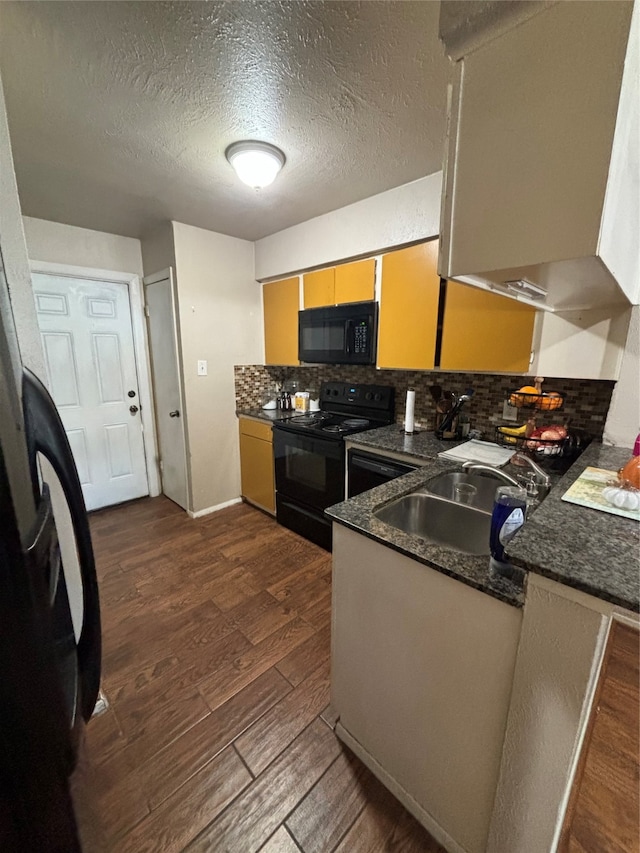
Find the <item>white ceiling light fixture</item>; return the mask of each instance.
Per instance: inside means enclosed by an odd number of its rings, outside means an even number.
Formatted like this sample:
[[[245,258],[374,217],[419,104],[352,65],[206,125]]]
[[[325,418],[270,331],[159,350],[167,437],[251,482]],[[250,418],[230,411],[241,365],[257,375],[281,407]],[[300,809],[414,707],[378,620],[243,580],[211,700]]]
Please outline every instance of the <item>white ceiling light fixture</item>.
[[[225,156],[236,172],[241,181],[253,188],[262,188],[271,184],[285,163],[286,158],[283,152],[275,146],[261,141],[246,140],[233,143],[225,150]]]

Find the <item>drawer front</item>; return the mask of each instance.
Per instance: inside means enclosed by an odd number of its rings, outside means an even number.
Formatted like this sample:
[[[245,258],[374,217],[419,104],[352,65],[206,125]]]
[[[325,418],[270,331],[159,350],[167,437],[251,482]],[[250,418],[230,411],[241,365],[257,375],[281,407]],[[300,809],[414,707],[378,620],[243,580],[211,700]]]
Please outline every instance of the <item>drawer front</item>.
[[[241,417],[239,420],[239,426],[240,434],[251,436],[270,442],[272,442],[272,427],[271,423],[259,421]]]

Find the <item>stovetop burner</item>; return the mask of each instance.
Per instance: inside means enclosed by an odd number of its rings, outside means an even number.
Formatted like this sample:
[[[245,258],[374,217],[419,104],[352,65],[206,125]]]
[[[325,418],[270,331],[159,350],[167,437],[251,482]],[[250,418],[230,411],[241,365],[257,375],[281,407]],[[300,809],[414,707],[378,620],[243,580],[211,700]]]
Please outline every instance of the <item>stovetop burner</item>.
[[[363,418],[349,418],[343,421],[343,426],[347,428],[358,428],[363,429],[369,426],[370,420]]]
[[[324,419],[320,416],[313,414],[315,415],[301,415],[294,418],[296,425],[303,425],[301,426],[311,425],[319,422]]]

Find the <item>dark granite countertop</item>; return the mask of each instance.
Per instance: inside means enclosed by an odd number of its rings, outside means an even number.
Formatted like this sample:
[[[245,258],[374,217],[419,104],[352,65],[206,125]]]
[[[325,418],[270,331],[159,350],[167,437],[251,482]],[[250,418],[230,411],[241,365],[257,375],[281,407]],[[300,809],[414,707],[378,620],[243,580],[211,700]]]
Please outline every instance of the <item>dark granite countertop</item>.
[[[630,610],[638,612],[640,608],[640,525],[637,521],[562,501],[562,496],[587,466],[616,471],[633,455],[631,448],[609,447],[594,442],[563,477],[509,545],[508,552],[514,564]]]
[[[562,495],[587,466],[616,470],[631,456],[631,450],[592,444],[554,486],[544,502],[531,515],[523,529],[510,544],[508,552],[514,564],[633,611],[639,611],[640,525],[634,521],[561,501]],[[515,581],[495,575],[489,568],[489,558],[466,555],[416,536],[409,535],[380,521],[373,516],[373,511],[381,505],[421,487],[426,480],[438,473],[456,468],[456,464],[425,456],[425,465],[418,470],[329,508],[326,515],[362,534],[514,606],[522,606],[524,602],[524,587]],[[383,451],[403,452],[400,448],[404,441],[401,433],[394,435],[392,426],[358,435],[356,443]],[[412,445],[408,455],[419,456],[439,442],[427,433],[423,445]]]
[[[426,460],[423,467],[327,509],[326,514],[336,521],[356,531],[422,563],[516,607],[521,607],[524,602],[523,584],[497,575],[489,569],[489,556],[478,557],[458,552],[417,536],[410,535],[375,518],[372,510],[389,501],[418,489],[431,477],[442,472],[454,470],[458,467],[455,463],[433,459]]]
[[[255,408],[240,410],[236,410],[236,417],[247,417],[274,423],[288,420],[294,417],[299,416],[303,413],[292,411],[283,411],[280,409],[263,409],[259,407]]]
[[[391,452],[409,456],[419,459],[429,460],[437,457],[438,453],[462,443],[458,441],[439,441],[433,433],[425,430],[411,435],[405,434],[403,427],[397,423],[387,426],[355,434],[346,439],[350,444],[381,453]]]

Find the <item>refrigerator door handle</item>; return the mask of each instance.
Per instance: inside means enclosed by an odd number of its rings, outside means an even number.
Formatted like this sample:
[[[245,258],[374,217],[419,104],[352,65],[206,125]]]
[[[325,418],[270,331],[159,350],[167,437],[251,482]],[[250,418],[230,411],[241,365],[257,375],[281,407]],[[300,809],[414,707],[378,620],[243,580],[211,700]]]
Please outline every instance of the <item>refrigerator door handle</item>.
[[[77,647],[80,693],[80,709],[85,721],[91,717],[99,692],[101,669],[101,633],[99,596],[94,556],[89,525],[81,486],[67,437],[54,402],[42,382],[29,369],[23,368],[23,407],[30,466],[35,500],[40,501],[40,494],[37,461],[37,453],[41,453],[50,463],[59,479],[67,502],[73,526],[81,571],[83,604],[83,623]]]

